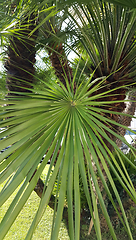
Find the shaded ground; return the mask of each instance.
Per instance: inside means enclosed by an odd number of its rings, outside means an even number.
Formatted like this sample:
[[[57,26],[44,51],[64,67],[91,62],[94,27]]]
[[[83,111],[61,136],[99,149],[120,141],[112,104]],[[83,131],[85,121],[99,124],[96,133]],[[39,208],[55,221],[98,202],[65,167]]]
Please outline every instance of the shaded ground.
[[[119,220],[114,214],[111,218],[112,223],[114,227],[116,235],[118,240],[127,240],[129,239],[127,234],[122,224]],[[131,207],[126,213],[131,229],[133,237],[133,240],[136,240],[136,207]],[[81,236],[80,240],[97,240],[95,232],[94,227],[93,227],[90,235],[88,237],[88,231],[89,221],[82,221],[81,230]],[[100,218],[102,234],[102,240],[113,240],[111,233],[109,233],[108,227],[105,219],[101,213]]]
[[[125,211],[128,221],[130,225],[131,231],[133,236],[133,240],[136,240],[136,205],[132,200],[125,196],[122,200]],[[118,240],[128,240],[129,238],[125,230],[123,225],[119,219],[111,204],[109,202],[107,209],[108,212]],[[88,228],[90,221],[88,212],[85,217],[82,218],[81,229],[81,236],[80,240],[97,240],[95,231],[94,227],[93,227],[90,235],[88,237]],[[113,239],[110,232],[109,234],[109,230],[105,219],[98,205],[100,216],[100,222],[102,234],[102,240],[113,240]],[[119,212],[121,213],[119,206],[118,208]]]

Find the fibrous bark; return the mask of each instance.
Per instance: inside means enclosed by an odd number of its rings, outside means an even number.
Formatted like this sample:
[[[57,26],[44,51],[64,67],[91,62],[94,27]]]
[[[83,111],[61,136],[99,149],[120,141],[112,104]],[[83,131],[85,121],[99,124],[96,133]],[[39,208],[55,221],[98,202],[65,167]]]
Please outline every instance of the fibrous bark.
[[[52,65],[54,67],[56,76],[58,77],[60,81],[64,84],[65,87],[66,85],[66,77],[68,80],[69,84],[71,83],[73,78],[72,73],[72,68],[70,67],[64,51],[64,49],[62,45],[63,44],[58,44],[60,45],[55,47],[55,48],[56,49],[49,52]]]
[[[5,63],[5,67],[7,70],[7,87],[11,95],[11,91],[18,92],[31,92],[30,88],[33,88],[32,83],[34,83],[34,77],[35,69],[34,67],[36,50],[35,49],[36,42],[35,41],[37,37],[37,32],[36,32],[30,37],[29,35],[31,31],[35,28],[35,20],[33,14],[29,19],[29,24],[27,18],[22,24],[22,25],[27,24],[28,26],[26,30],[25,31],[21,30],[21,25],[18,30],[20,34],[13,35],[10,39],[10,43],[8,47],[8,58],[6,62]]]
[[[65,52],[64,47],[62,43],[55,44],[50,43],[49,46],[50,47],[49,54],[50,59],[56,75],[60,81],[60,83],[61,81],[66,88],[66,82],[67,80],[71,88],[71,84],[73,80],[73,78],[72,69],[69,63]]]

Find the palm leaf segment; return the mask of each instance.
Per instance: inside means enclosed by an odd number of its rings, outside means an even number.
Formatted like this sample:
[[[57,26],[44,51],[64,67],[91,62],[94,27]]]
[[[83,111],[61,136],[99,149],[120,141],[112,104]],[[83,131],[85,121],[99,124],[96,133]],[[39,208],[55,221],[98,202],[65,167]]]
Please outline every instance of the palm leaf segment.
[[[109,0],[106,2],[111,2],[111,3],[120,5],[125,7],[136,8],[136,1],[134,0],[126,1],[128,0]]]

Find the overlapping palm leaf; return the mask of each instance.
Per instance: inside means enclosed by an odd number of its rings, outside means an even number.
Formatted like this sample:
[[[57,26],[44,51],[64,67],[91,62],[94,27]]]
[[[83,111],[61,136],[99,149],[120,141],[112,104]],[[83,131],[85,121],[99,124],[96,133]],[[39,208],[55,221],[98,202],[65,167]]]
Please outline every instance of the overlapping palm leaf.
[[[105,4],[100,1],[92,1],[92,3],[84,4],[73,5],[68,11],[69,19],[68,27],[71,26],[71,33],[76,37],[77,41],[80,40],[88,53],[94,67],[98,67],[98,74],[101,75],[106,75],[114,72],[114,76],[116,74],[115,72],[121,68],[121,75],[124,71],[123,78],[126,73],[124,67],[128,68],[128,64],[126,64],[126,61],[130,63],[134,61],[135,43],[134,39],[136,22],[136,16],[135,11],[129,11],[129,9],[118,6],[106,3]],[[100,65],[99,63],[102,61]]]
[[[136,1],[134,0],[129,1],[125,0],[109,0],[106,2],[110,2],[114,4],[120,5],[125,7],[136,8]]]
[[[126,0],[104,0],[104,2],[110,2],[114,4],[120,4],[121,6],[125,6],[135,8],[136,6],[136,1],[134,0],[130,0],[129,2]],[[85,4],[90,2],[90,3],[94,0],[87,0],[83,1],[77,0],[58,0],[57,2],[58,6],[60,4],[66,4],[64,5],[69,4],[71,4],[76,2],[80,3],[79,2],[85,3]]]

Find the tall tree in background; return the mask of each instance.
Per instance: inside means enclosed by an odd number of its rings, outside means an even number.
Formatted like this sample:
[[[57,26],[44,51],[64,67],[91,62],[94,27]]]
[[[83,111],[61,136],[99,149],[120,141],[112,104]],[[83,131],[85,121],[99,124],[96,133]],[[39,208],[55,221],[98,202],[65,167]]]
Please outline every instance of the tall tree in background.
[[[112,150],[116,151],[122,165],[121,156],[123,155],[114,140],[118,138],[125,142],[123,138],[116,133],[121,125],[118,122],[118,117],[125,108],[124,100],[127,89],[135,83],[135,35],[136,17],[134,11],[110,4],[105,4],[100,1],[91,1],[91,3],[81,4],[72,2],[72,6],[68,5],[64,8],[59,17],[68,19],[66,31],[59,31],[50,19],[55,14],[54,7],[49,7],[41,0],[41,13],[45,13],[46,17],[41,19],[35,29],[32,11],[26,18],[26,11],[23,16],[25,20],[20,23],[21,31],[17,32],[17,38],[10,38],[9,59],[6,65],[8,72],[8,85],[10,90],[16,90],[17,96],[10,96],[10,101],[1,99],[1,127],[5,127],[5,132],[1,132],[1,138],[7,136],[1,142],[1,149],[11,145],[0,157],[1,165],[1,182],[11,177],[9,182],[2,191],[0,201],[1,206],[15,189],[22,183],[16,196],[1,223],[1,237],[3,238],[32,192],[48,161],[50,158],[50,167],[45,182],[40,205],[26,239],[31,239],[33,232],[41,218],[50,198],[54,184],[57,178],[58,190],[55,201],[56,209],[54,216],[51,239],[57,239],[65,201],[65,195],[67,198],[70,239],[80,239],[80,198],[79,175],[81,175],[85,194],[95,227],[97,238],[101,240],[101,234],[96,199],[98,199],[112,235],[116,239],[115,233],[109,218],[102,195],[100,181],[104,188],[130,238],[133,239],[123,207],[117,190],[107,166],[110,166],[129,196],[136,202],[135,190],[129,175],[123,172],[113,155]],[[33,80],[34,70],[33,65],[35,52],[36,32],[39,28],[39,38],[37,42],[41,48],[49,49],[49,55],[57,77],[57,81],[51,84],[45,82],[45,90],[35,90],[30,87]],[[82,49],[86,52],[86,65],[78,76],[78,65],[73,75],[67,59],[64,46],[69,43],[60,38],[58,33],[63,36],[63,32],[69,37],[72,45]],[[118,201],[122,214],[122,218],[117,209],[107,183],[108,179]],[[21,2],[16,5],[19,12]],[[124,158],[136,169],[129,159]],[[21,98],[18,97],[19,88],[21,92]],[[89,76],[86,72],[86,66],[89,70]],[[44,160],[39,164],[45,152]],[[33,5],[36,12],[38,7]],[[70,4],[65,0],[61,2]],[[73,204],[75,211],[73,217]],[[33,174],[37,168],[35,175]],[[53,164],[54,168],[52,173]]]

